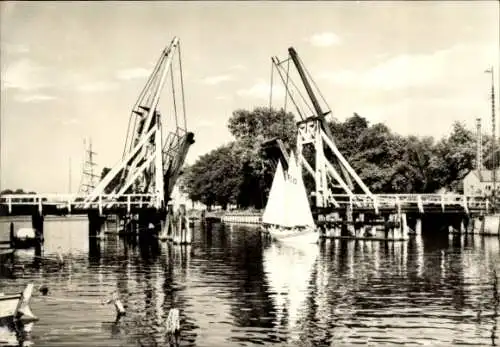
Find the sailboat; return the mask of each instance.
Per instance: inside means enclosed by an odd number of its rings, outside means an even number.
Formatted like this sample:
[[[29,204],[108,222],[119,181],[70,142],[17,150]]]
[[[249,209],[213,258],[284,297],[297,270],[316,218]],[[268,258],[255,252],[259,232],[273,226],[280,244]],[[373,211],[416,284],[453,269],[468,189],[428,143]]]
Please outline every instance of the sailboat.
[[[291,151],[288,170],[284,172],[282,165],[278,162],[265,210],[262,219],[262,225],[265,231],[269,233],[273,239],[288,243],[317,243],[319,234],[316,228],[312,215],[300,169],[297,164],[294,153]]]

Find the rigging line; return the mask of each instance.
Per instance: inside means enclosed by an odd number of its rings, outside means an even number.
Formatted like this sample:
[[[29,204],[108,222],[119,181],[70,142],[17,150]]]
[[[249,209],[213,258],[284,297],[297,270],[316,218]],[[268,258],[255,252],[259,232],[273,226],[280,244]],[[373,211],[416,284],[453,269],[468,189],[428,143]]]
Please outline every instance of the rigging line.
[[[183,73],[182,67],[181,52],[181,46],[179,41],[178,48],[178,54],[180,73],[181,92],[182,96],[182,107],[183,111],[184,127],[186,131],[187,129],[186,110],[185,96],[184,92]]]
[[[282,137],[283,137],[285,130],[285,120],[287,112],[288,93],[285,92],[284,110],[283,121],[282,132]],[[288,89],[289,79],[290,59],[287,59],[287,70],[286,81],[286,85],[285,89],[287,90]]]
[[[310,80],[312,82],[323,101],[326,105],[328,107],[328,111],[332,112],[332,110],[326,99],[318,86],[307,68],[303,63],[300,57],[297,58],[300,60],[301,64]]]
[[[299,95],[304,103],[312,114],[314,114],[314,111],[310,106],[304,96],[300,91],[300,90],[297,86],[293,80],[293,78],[290,78],[292,84],[295,89],[295,90]],[[296,105],[297,108],[301,108],[301,109],[304,114],[303,108],[302,106]],[[291,60],[291,57],[289,57],[288,60]],[[290,91],[290,97],[292,93]],[[304,118],[302,117],[301,117],[302,119]],[[291,90],[290,87],[289,89]]]
[[[142,117],[133,112],[140,106],[146,97],[146,95],[154,81],[161,66],[165,58],[165,54],[166,50],[164,49],[158,61],[148,79],[133,107],[129,120],[127,130],[127,136],[122,157],[123,159],[126,155],[128,149],[129,151],[133,145],[132,141],[134,136],[137,122],[137,118]],[[136,120],[133,124],[132,132],[131,129],[132,117],[135,117]]]
[[[286,80],[286,84],[285,88],[288,89],[289,81],[289,77],[290,59],[288,59],[287,68]],[[284,111],[286,115],[287,104],[288,98],[288,93],[285,93]]]
[[[173,65],[172,63],[169,69],[170,69],[171,82],[172,88],[173,103],[174,113],[176,128],[176,135],[178,132],[178,123],[176,99],[175,89],[174,80],[174,72]]]
[[[84,179],[84,175],[86,159],[86,142],[84,137],[83,141],[84,147],[84,157],[82,165],[82,174],[80,178],[79,191],[79,192],[83,192]]]
[[[303,117],[300,109],[294,99],[292,95],[290,93],[290,97],[293,103],[297,110],[297,112],[302,120],[305,118]],[[280,72],[280,67],[273,59],[273,63],[274,63],[276,67],[281,80],[284,85],[285,83],[285,81],[281,71]],[[289,93],[289,91],[290,90],[286,89],[286,93]],[[277,62],[278,60],[275,56],[275,58]],[[293,81],[292,82],[293,84]]]
[[[314,112],[313,110],[307,102],[307,101],[304,96],[300,91],[300,90],[297,86],[293,80],[293,78],[290,78],[290,81],[292,85],[301,98],[305,105],[306,105],[310,112],[314,114]],[[296,107],[296,108],[300,108],[297,103],[296,103],[292,97],[292,95],[290,91],[290,96]],[[302,120],[305,118],[301,115]],[[291,90],[291,88],[288,89]],[[303,113],[303,110],[302,111]]]

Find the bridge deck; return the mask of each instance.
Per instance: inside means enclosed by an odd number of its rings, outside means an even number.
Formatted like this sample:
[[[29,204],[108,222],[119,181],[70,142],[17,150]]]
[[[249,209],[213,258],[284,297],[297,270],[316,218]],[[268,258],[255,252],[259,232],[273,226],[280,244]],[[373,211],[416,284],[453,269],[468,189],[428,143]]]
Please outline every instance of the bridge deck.
[[[155,209],[158,205],[158,196],[154,194],[126,194],[122,195],[110,194],[98,195],[95,200],[86,205],[83,202],[88,195],[66,194],[25,194],[23,195],[0,195],[0,215],[17,215],[32,214],[35,209],[46,214],[85,214],[91,210],[98,210],[101,214],[124,213],[131,213],[149,209]],[[456,194],[375,194],[371,196],[363,194],[355,195],[332,195],[333,203],[328,207],[321,208],[320,211],[327,212],[341,211],[351,207],[353,211],[371,211],[376,213],[389,210],[393,211],[426,213],[435,212],[460,212],[471,213],[488,212],[490,204],[487,198],[483,196],[468,196]]]
[[[30,215],[37,210],[41,213],[54,215],[69,214],[86,214],[90,211],[98,211],[102,214],[127,213],[132,213],[147,210],[153,210],[157,209],[158,203],[158,195],[154,194],[125,194],[121,195],[113,194],[105,194],[97,196],[95,200],[88,203],[83,203],[87,195],[65,194],[25,194],[23,195],[4,195],[0,196],[0,215]]]
[[[469,213],[488,212],[491,206],[489,200],[483,196],[469,196],[458,194],[374,194],[370,196],[365,194],[352,195],[342,194],[332,195],[332,203],[327,207],[321,208],[320,211],[327,212],[341,211],[350,208],[354,211],[372,211],[378,213],[382,211],[392,210],[397,210],[401,212],[417,212],[421,213],[440,212],[462,212]]]

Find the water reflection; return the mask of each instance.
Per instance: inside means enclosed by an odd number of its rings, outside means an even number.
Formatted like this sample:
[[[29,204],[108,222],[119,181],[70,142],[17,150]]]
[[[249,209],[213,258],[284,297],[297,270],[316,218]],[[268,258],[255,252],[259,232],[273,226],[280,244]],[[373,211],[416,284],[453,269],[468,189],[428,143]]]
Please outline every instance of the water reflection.
[[[293,249],[263,240],[254,228],[211,224],[196,227],[194,243],[189,246],[174,246],[167,243],[122,238],[110,234],[103,240],[87,238],[87,221],[51,222],[45,225],[45,242],[42,257],[37,257],[33,249],[16,253],[16,266],[9,275],[1,274],[0,291],[17,291],[30,281],[37,285],[46,284],[51,288],[49,297],[33,297],[32,309],[41,319],[35,326],[31,339],[35,346],[167,346],[165,319],[173,306],[181,311],[181,346],[218,346],[275,344],[296,345],[411,344],[446,345],[464,344],[491,345],[498,332],[498,302],[494,294],[494,269],[500,275],[500,251],[498,238],[437,234],[404,242],[371,242],[331,240],[309,249]],[[128,313],[116,323],[113,305],[102,305],[101,301],[116,290]],[[61,249],[67,261],[59,267],[55,258]],[[0,232],[8,231],[8,226],[0,225]]]

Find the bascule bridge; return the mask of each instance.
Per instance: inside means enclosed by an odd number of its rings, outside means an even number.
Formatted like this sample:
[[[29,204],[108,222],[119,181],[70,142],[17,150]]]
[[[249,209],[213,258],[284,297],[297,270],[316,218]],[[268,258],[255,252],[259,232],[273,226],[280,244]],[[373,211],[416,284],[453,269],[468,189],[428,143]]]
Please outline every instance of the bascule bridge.
[[[404,240],[408,229],[407,216],[411,216],[413,231],[420,232],[423,215],[444,215],[451,220],[450,225],[455,230],[463,229],[463,222],[468,220],[468,216],[488,213],[488,202],[484,197],[455,194],[373,194],[339,150],[326,119],[331,113],[331,109],[294,47],[290,47],[286,59],[272,58],[271,89],[271,104],[272,102],[273,74],[275,70],[285,88],[285,111],[289,100],[294,105],[296,115],[300,118],[297,123],[296,152],[298,162],[302,167],[305,175],[310,175],[314,181],[311,203],[318,224],[328,224],[329,217],[343,224],[364,223],[366,215],[374,219],[380,218],[391,219],[393,224],[402,230],[400,234]],[[267,144],[266,149],[268,153],[282,161],[285,168],[287,167],[287,155],[279,141],[273,140],[275,146]]]
[[[125,215],[130,214],[144,214],[157,217],[165,213],[171,194],[179,176],[190,146],[194,143],[194,134],[188,131],[185,102],[180,40],[175,36],[170,44],[164,49],[131,111],[125,142],[121,158],[93,189],[79,194],[65,194],[5,195],[0,197],[1,215],[33,215],[34,227],[39,229],[44,215],[79,214],[88,214],[90,222],[104,215],[111,214]],[[166,108],[160,109],[160,100],[168,86],[172,94]]]

